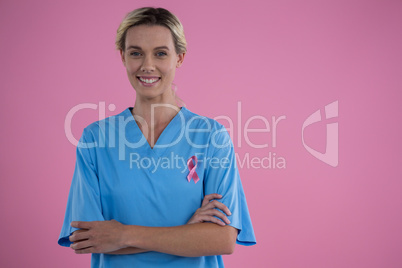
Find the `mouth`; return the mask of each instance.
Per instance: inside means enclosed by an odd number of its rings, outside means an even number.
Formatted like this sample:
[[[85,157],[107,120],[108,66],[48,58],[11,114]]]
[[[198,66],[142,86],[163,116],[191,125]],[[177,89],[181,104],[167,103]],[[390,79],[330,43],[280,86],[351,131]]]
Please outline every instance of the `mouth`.
[[[137,76],[137,78],[142,85],[147,86],[152,86],[158,83],[161,78],[159,77],[141,77]]]

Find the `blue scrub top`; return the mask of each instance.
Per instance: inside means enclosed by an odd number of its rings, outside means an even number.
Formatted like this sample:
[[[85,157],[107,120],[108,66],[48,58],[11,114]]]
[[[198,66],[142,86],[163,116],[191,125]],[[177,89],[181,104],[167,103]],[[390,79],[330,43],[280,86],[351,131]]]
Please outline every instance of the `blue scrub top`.
[[[254,232],[237,166],[233,144],[225,127],[213,119],[198,115],[183,107],[170,122],[159,137],[154,147],[151,148],[131,113],[132,107],[129,107],[120,113],[88,125],[84,130],[77,146],[76,164],[68,199],[64,221],[58,242],[62,246],[69,247],[71,243],[68,237],[77,229],[70,226],[71,221],[100,221],[114,219],[124,224],[159,227],[184,225],[201,205],[205,195],[217,193],[223,196],[219,201],[226,205],[232,213],[228,218],[232,227],[238,228],[237,244],[249,246],[256,244]],[[124,255],[92,254],[91,267],[224,267],[222,256],[184,257],[151,251],[143,253]],[[199,180],[196,184],[194,179],[187,180],[188,171],[187,160],[194,155],[198,160],[196,170]]]

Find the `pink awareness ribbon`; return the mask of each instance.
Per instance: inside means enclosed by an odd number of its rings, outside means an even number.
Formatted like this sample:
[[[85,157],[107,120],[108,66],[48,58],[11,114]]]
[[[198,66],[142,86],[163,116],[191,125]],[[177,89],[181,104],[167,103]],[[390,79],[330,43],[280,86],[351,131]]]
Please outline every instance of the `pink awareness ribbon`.
[[[189,173],[187,177],[188,182],[192,181],[191,180],[192,177],[193,179],[196,184],[199,180],[198,174],[196,172],[197,162],[197,158],[196,156],[192,156],[188,159],[187,164],[188,168],[190,172]],[[194,166],[193,159],[195,163],[195,165]]]

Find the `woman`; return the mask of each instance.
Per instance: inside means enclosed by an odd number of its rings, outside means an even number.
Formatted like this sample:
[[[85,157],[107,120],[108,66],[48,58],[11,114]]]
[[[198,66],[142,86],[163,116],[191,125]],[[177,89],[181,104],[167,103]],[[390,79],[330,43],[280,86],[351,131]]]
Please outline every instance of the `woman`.
[[[93,123],[85,128],[77,148],[77,160],[67,205],[64,223],[58,242],[63,246],[69,246],[77,253],[92,253],[92,267],[223,267],[221,254],[232,254],[235,244],[255,245],[255,237],[238,171],[232,142],[225,128],[213,119],[197,115],[184,107],[179,107],[176,102],[178,98],[172,88],[176,69],[182,65],[186,51],[186,44],[182,25],[175,15],[162,8],[141,8],[128,13],[117,31],[116,46],[119,51],[130,82],[136,92],[135,105],[114,116]]]

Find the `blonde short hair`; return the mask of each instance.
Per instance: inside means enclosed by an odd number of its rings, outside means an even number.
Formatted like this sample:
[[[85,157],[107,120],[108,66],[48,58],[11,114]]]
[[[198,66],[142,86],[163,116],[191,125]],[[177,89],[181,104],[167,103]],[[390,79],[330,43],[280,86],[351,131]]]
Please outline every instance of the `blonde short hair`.
[[[119,50],[125,51],[125,45],[127,30],[133,26],[144,25],[158,25],[166,27],[169,29],[172,35],[175,47],[176,54],[184,53],[188,50],[186,49],[187,43],[185,38],[183,26],[177,17],[169,11],[163,8],[143,7],[132,11],[127,14],[121,23],[117,31],[116,42],[115,40],[116,49]]]

